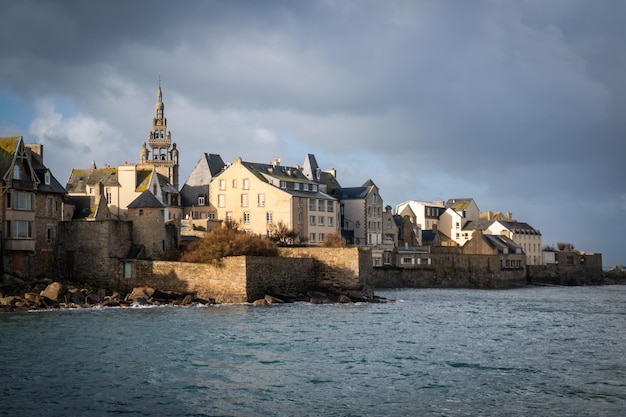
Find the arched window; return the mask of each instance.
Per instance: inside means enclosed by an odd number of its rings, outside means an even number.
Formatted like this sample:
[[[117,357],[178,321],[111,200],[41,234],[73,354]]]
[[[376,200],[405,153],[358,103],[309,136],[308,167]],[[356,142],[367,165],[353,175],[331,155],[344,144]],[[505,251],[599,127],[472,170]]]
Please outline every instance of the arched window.
[[[17,165],[15,165],[13,171],[13,179],[18,180],[20,179],[20,167]]]

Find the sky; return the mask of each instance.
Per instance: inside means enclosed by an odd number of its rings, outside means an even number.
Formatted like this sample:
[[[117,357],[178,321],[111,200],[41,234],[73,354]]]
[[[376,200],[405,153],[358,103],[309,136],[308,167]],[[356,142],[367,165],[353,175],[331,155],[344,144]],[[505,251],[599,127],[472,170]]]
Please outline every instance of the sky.
[[[63,185],[72,169],[139,161],[140,144],[149,138],[160,76],[168,127],[180,153],[180,178],[183,183],[203,153],[219,153],[227,163],[240,156],[246,161],[268,163],[279,157],[283,165],[302,165],[307,154],[314,154],[321,169],[336,169],[338,180],[343,187],[360,186],[370,178],[378,186],[385,205],[394,207],[407,200],[433,201],[473,197],[481,211],[511,211],[515,219],[541,230],[544,245],[570,242],[579,250],[603,254],[604,267],[626,264],[626,148],[626,0],[526,0],[372,1],[368,0],[240,1],[0,0],[0,136],[22,135],[27,143],[44,144],[46,164]]]

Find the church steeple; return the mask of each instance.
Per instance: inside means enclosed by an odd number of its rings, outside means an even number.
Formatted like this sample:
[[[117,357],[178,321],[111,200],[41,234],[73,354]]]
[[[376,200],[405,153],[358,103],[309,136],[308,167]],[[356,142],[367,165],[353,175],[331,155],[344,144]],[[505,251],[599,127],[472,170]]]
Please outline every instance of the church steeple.
[[[147,146],[151,149],[147,150],[145,142],[142,145],[140,152],[141,163],[148,163],[156,167],[158,172],[168,177],[171,184],[178,190],[178,151],[175,144],[171,143],[171,133],[167,128],[167,119],[164,113],[164,106],[160,75],[157,93],[157,99],[155,105],[155,117],[153,118],[152,129],[149,133]]]

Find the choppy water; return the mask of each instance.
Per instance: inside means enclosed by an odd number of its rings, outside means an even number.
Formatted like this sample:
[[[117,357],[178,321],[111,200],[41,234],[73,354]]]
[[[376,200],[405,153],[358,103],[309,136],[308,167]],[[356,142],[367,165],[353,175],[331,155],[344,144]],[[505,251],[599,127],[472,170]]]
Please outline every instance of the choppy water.
[[[608,287],[534,288],[500,291],[430,289],[386,291],[379,294],[399,301],[386,304],[324,305],[296,304],[256,308],[241,305],[194,308],[111,309],[0,314],[0,415],[19,416],[253,416],[524,416],[622,416],[626,409],[626,287]]]

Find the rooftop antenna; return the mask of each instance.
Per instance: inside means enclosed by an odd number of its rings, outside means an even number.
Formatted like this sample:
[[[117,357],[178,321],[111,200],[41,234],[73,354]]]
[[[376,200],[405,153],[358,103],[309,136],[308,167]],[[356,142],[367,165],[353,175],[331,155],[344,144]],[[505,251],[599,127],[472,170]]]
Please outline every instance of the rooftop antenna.
[[[159,72],[158,74],[158,79],[159,89],[161,86],[161,77]]]

